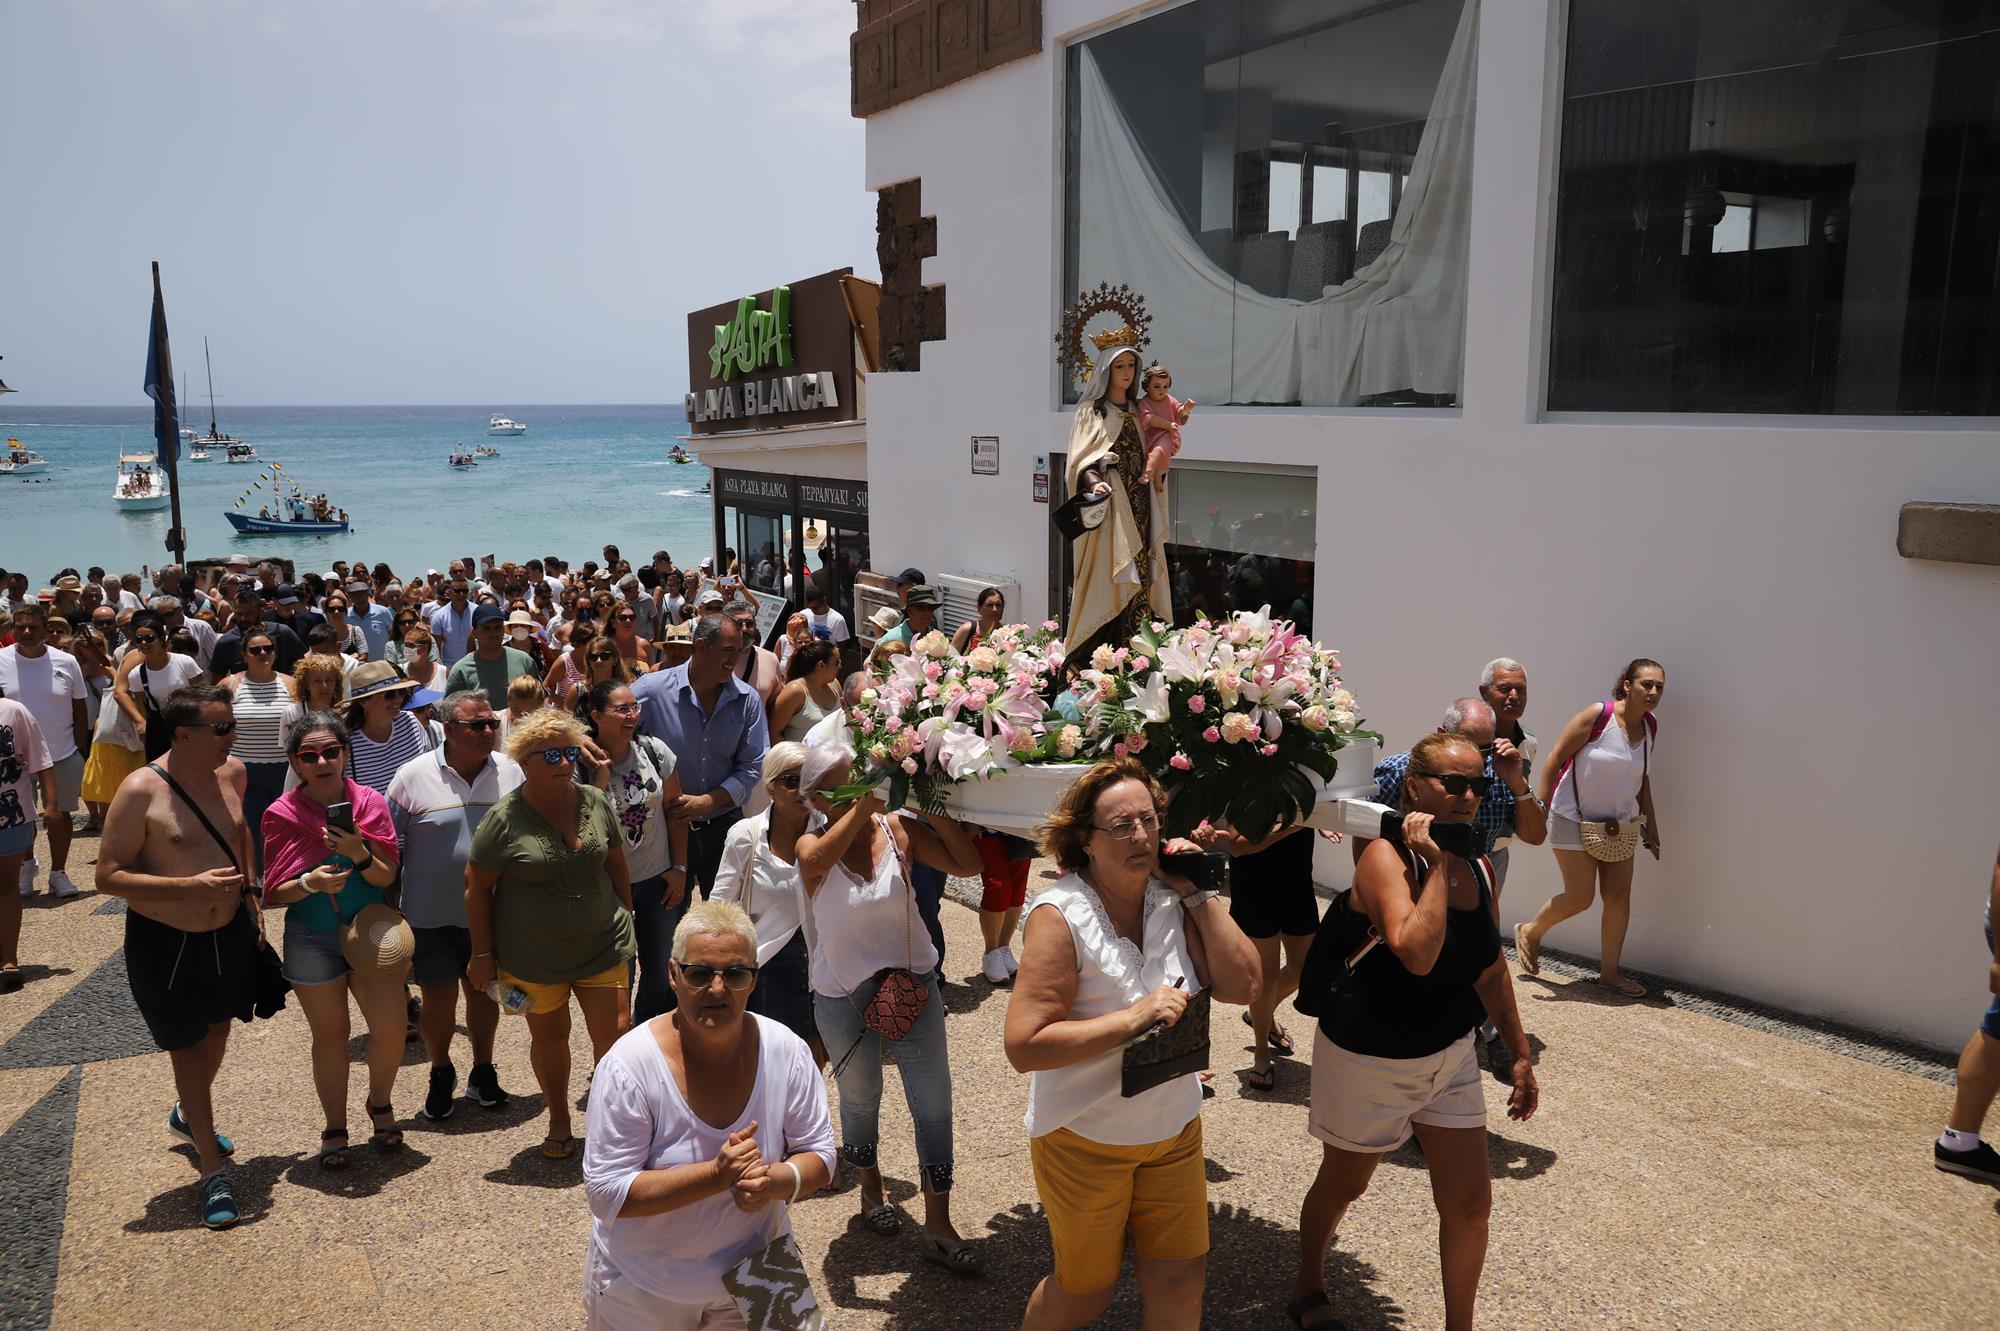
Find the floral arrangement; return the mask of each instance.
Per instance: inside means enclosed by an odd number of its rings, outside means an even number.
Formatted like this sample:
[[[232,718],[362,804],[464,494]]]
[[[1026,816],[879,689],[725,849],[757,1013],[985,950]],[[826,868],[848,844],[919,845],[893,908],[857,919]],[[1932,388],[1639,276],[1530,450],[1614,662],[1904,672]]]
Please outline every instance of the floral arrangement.
[[[1143,762],[1171,793],[1170,831],[1180,835],[1206,821],[1225,822],[1254,841],[1282,823],[1302,821],[1338,767],[1338,751],[1353,740],[1381,738],[1361,729],[1354,697],[1341,685],[1339,654],[1309,641],[1266,609],[1175,629],[1157,620],[1125,646],[1100,645],[1080,668],[1056,702],[1067,658],[1055,624],[1004,626],[963,657],[936,631],[916,640],[835,724],[857,755],[854,777],[834,798],[851,798],[886,781],[889,803],[942,811],[954,785],[1028,764],[1082,763],[1127,753]]]

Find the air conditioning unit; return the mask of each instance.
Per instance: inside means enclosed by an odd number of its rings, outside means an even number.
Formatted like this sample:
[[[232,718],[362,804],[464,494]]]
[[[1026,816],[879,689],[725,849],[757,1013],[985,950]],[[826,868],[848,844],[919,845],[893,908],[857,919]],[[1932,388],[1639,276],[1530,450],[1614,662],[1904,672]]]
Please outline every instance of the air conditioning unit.
[[[966,572],[954,572],[937,576],[934,582],[943,600],[936,626],[951,637],[964,622],[976,622],[978,615],[978,598],[981,591],[989,587],[998,589],[1005,597],[1010,613],[1002,618],[1009,622],[1015,622],[1020,601],[1020,589],[1017,581],[1007,576]]]

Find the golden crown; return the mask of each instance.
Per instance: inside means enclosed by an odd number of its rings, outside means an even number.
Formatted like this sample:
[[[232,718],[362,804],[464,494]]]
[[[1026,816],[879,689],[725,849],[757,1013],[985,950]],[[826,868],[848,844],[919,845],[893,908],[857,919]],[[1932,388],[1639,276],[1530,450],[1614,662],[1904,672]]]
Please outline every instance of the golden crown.
[[[1109,351],[1115,348],[1136,348],[1141,340],[1141,334],[1128,324],[1122,328],[1112,331],[1104,331],[1090,334],[1089,339],[1099,352]]]
[[[1127,286],[1104,283],[1080,295],[1076,303],[1064,310],[1055,340],[1058,364],[1080,384],[1088,381],[1096,364],[1085,343],[1092,345],[1099,354],[1142,347],[1148,340],[1152,320],[1143,299]],[[1119,328],[1092,333],[1086,331],[1093,321],[1107,314],[1119,318]]]

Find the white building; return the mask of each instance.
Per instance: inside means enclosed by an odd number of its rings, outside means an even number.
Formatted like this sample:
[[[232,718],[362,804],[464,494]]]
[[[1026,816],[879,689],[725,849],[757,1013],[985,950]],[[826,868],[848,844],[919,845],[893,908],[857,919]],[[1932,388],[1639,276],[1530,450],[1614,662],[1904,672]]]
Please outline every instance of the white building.
[[[1627,963],[1796,1009],[1956,1046],[1982,1009],[1986,955],[1978,924],[1996,851],[1994,717],[1985,690],[2000,644],[1995,568],[1898,556],[1898,513],[1911,501],[2000,502],[1995,426],[2000,207],[1990,33],[1942,28],[1889,1],[1482,0],[1409,0],[985,0],[863,0],[855,49],[856,111],[867,112],[867,187],[885,191],[884,359],[921,351],[920,370],[873,376],[866,459],[875,568],[992,572],[1020,583],[1019,618],[1059,611],[1065,568],[1034,478],[1045,456],[1058,499],[1074,394],[1051,354],[1063,308],[1099,282],[1128,283],[1148,300],[1156,355],[1199,403],[1173,474],[1178,562],[1220,545],[1229,558],[1186,582],[1209,600],[1260,594],[1305,612],[1392,748],[1405,747],[1500,654],[1530,668],[1530,725],[1549,738],[1638,655],[1664,661],[1669,683],[1653,775],[1666,853],[1639,866]],[[1525,919],[1557,883],[1550,855],[1517,853],[1504,913]],[[922,284],[942,287],[915,316],[908,256],[930,246],[896,209],[936,219]],[[1596,954],[1597,911],[1552,932],[1549,946]],[[973,474],[972,437],[998,437],[998,475]]]

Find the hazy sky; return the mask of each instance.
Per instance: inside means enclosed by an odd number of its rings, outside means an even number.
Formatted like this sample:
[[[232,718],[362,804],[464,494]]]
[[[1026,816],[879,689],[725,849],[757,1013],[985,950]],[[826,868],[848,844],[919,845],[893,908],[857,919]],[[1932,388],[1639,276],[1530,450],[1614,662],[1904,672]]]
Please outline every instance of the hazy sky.
[[[686,385],[686,311],[843,265],[874,278],[873,196],[863,190],[863,126],[847,114],[847,39],[855,19],[842,0],[0,0],[0,375],[21,394],[0,400],[14,416],[34,404],[141,404],[151,260],[160,260],[176,361],[201,401],[201,337],[211,339],[218,397],[241,404],[677,402]]]

